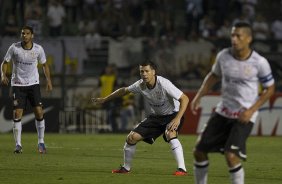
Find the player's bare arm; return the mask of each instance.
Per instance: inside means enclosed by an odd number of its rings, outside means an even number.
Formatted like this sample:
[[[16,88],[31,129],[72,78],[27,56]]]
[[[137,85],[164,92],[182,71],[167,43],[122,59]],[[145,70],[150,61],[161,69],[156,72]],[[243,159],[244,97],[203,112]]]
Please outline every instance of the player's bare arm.
[[[50,75],[50,71],[49,67],[47,63],[44,63],[43,66],[44,73],[46,78],[46,84],[47,82],[46,87],[46,91],[52,91],[52,83]]]
[[[96,97],[91,98],[91,101],[96,104],[99,105],[116,98],[121,97],[129,93],[129,91],[127,87],[124,87],[120,88],[113,92],[109,95],[103,98],[94,98]]]
[[[250,120],[254,112],[255,112],[274,94],[275,90],[275,86],[274,84],[265,89],[264,90],[254,105],[244,111],[240,113],[239,117],[239,121],[243,123],[248,123]]]
[[[3,61],[1,65],[1,84],[6,85],[8,85],[9,84],[9,80],[6,75],[7,69],[7,62],[5,61]]]
[[[210,72],[209,72],[205,78],[200,88],[195,96],[192,101],[190,105],[190,108],[193,114],[197,114],[197,110],[199,109],[201,97],[207,94],[214,85],[218,82],[219,78],[214,73]]]
[[[180,123],[180,121],[186,110],[189,102],[189,98],[183,93],[180,98],[179,100],[180,104],[179,111],[174,119],[168,124],[167,129],[168,130],[173,131],[177,129]]]

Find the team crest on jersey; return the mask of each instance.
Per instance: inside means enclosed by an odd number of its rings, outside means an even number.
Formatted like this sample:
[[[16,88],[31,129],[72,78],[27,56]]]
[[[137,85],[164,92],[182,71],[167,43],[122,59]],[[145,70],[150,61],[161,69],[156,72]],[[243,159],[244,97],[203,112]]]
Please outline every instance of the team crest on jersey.
[[[36,55],[34,51],[33,52],[32,50],[30,54],[33,59],[36,59]]]
[[[251,74],[252,69],[251,66],[248,66],[244,67],[244,73],[246,76],[250,76]]]
[[[161,99],[162,97],[162,91],[156,91],[155,94],[157,99]]]

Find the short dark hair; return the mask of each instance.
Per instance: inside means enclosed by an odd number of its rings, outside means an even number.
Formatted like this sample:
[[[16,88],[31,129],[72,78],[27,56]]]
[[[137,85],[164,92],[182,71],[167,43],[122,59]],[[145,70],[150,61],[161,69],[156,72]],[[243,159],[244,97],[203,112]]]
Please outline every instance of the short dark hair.
[[[26,29],[30,30],[31,34],[35,33],[33,31],[33,27],[26,25],[22,27],[22,30]]]
[[[238,22],[233,25],[233,27],[238,28],[246,28],[247,31],[250,36],[254,35],[253,34],[252,26],[248,23],[246,22],[241,22],[243,21],[239,22]]]
[[[157,70],[157,66],[154,62],[150,60],[147,60],[138,65],[143,66],[150,66],[152,69]]]

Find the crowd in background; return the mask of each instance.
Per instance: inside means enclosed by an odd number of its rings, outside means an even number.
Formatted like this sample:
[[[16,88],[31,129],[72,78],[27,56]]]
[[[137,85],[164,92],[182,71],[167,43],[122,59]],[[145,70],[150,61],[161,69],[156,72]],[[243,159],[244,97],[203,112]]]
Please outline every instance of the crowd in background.
[[[273,38],[282,40],[282,31],[281,0],[266,1],[260,0],[219,0],[215,1],[203,0],[179,0],[175,1],[165,0],[68,0],[18,0],[6,1],[0,0],[0,6],[1,18],[0,23],[2,28],[1,33],[2,36],[14,36],[18,35],[19,29],[22,25],[27,24],[32,25],[35,29],[35,33],[40,36],[52,37],[63,36],[88,36],[92,35],[107,36],[120,39],[124,36],[147,37],[153,37],[163,39],[176,39],[180,36],[187,38],[194,32],[205,38],[211,39],[228,37],[230,26],[235,22],[240,20],[252,23],[255,33],[255,38],[260,39],[264,39]]]

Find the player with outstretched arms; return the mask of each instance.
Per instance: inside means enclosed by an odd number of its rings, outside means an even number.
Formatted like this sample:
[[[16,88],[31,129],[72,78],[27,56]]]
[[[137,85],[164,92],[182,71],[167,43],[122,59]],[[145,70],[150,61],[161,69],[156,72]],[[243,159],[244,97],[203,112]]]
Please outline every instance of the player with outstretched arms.
[[[146,118],[139,123],[128,135],[124,147],[124,164],[119,169],[111,171],[114,173],[130,173],[132,160],[136,149],[136,145],[139,141],[143,141],[152,145],[156,139],[161,135],[163,135],[164,140],[169,143],[173,154],[177,164],[177,170],[172,174],[180,176],[187,174],[185,164],[184,162],[183,149],[181,144],[177,137],[179,129],[180,129],[183,122],[183,115],[187,107],[189,100],[187,96],[167,79],[163,77],[156,75],[156,66],[152,61],[147,61],[139,65],[139,68],[141,79],[137,81],[133,84],[127,87],[123,87],[115,91],[106,97],[104,98],[92,98],[93,103],[101,104],[130,93],[137,94],[141,94],[144,98],[146,104],[145,105]]]

